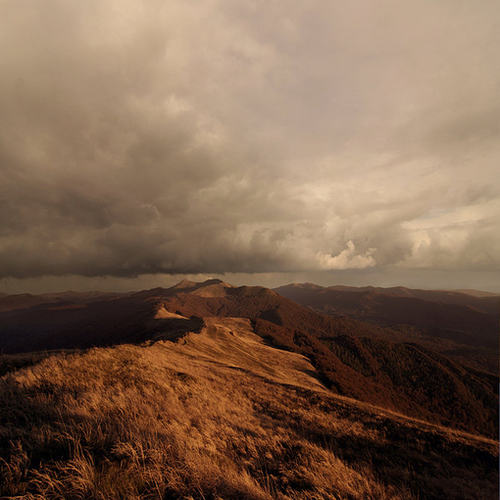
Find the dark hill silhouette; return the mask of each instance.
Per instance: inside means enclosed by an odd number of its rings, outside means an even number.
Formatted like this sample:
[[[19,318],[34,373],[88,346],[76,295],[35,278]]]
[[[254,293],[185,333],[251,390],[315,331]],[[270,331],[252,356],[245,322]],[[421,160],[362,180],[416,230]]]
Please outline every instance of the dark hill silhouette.
[[[497,293],[484,291],[472,289],[458,289],[453,292],[460,293],[477,297],[497,297],[500,295]]]
[[[15,298],[15,307],[0,312],[0,353],[16,353],[58,349],[88,348],[95,346],[106,346],[125,343],[140,343],[158,336],[162,330],[167,337],[175,337],[190,331],[200,330],[201,319],[181,320],[177,318],[155,318],[158,306],[151,291],[129,294],[105,294],[100,297],[96,294],[91,301],[86,293],[80,295],[73,292],[70,300],[66,294],[56,294],[52,297],[38,296],[10,296]],[[7,296],[5,301],[10,303]]]
[[[336,285],[325,287],[308,282],[306,283],[294,283],[275,288],[282,295],[295,293],[299,294],[307,290],[314,290],[322,294],[333,291],[344,292],[371,292],[393,296],[418,298],[431,301],[445,303],[452,303],[472,306],[490,312],[498,311],[498,306],[500,295],[496,293],[468,289],[458,290],[437,290],[415,289],[400,286],[394,287],[380,287],[368,286],[360,287],[340,285]]]
[[[360,288],[336,286],[326,288],[307,283],[289,285],[277,288],[277,292],[294,301],[317,312],[334,316],[344,315],[357,320],[384,328],[387,340],[417,342],[476,368],[498,373],[499,319],[499,296],[477,296],[456,292],[425,290],[414,290],[402,287],[384,289],[371,287]]]
[[[309,302],[307,305],[324,305],[335,300],[339,300],[339,305],[331,304],[332,308],[336,307],[340,308],[347,307],[358,311],[359,305],[355,304],[354,298],[367,297],[377,298],[384,297],[418,299],[443,304],[453,304],[462,306],[494,316],[498,318],[500,302],[500,295],[491,293],[475,291],[476,294],[454,291],[410,289],[405,287],[382,288],[369,286],[365,287],[336,286],[324,287],[309,283],[295,283],[273,289],[281,295],[301,303]],[[344,296],[351,297],[351,300],[343,299]]]
[[[127,295],[118,293],[93,291],[86,292],[65,291],[67,292],[37,294],[39,295],[27,294],[18,294],[12,295],[0,293],[0,312],[4,312],[31,308],[37,306],[49,305],[50,304],[54,307],[61,307],[95,302]]]
[[[161,339],[175,339],[190,331],[200,331],[204,323],[203,318],[219,316],[250,319],[254,331],[270,345],[302,354],[309,358],[325,385],[337,393],[433,422],[489,436],[496,435],[498,408],[497,384],[499,377],[461,366],[422,346],[390,342],[386,337],[395,334],[391,330],[344,316],[336,317],[320,314],[280,295],[274,291],[263,287],[235,287],[218,280],[209,280],[204,283],[184,282],[167,289],[159,288],[118,296],[107,296],[90,301],[66,297],[65,302],[43,302],[30,307],[0,312],[0,349],[7,353],[113,345],[123,343],[139,343]]]

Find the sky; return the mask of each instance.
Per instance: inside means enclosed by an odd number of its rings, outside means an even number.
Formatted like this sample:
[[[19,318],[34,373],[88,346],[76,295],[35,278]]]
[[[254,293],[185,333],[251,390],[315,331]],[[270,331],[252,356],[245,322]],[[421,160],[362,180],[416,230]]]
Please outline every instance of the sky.
[[[480,289],[500,292],[500,9],[499,0],[308,0],[13,0],[0,1],[0,291],[12,293],[83,289],[132,290],[172,284],[186,276],[197,281],[218,276],[230,282],[275,286],[295,281],[334,284]]]

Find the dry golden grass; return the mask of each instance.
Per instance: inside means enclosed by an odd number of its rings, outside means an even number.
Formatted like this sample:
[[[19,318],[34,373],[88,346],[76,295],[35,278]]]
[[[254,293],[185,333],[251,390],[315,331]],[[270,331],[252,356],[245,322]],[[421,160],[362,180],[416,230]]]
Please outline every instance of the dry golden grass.
[[[302,356],[265,347],[251,331],[247,320],[212,319],[201,334],[191,334],[177,343],[161,342],[151,345],[93,349],[85,353],[53,356],[35,365],[8,374],[0,380],[0,498],[49,499],[308,499],[497,499],[496,442],[415,421],[328,393],[313,376],[311,365]]]

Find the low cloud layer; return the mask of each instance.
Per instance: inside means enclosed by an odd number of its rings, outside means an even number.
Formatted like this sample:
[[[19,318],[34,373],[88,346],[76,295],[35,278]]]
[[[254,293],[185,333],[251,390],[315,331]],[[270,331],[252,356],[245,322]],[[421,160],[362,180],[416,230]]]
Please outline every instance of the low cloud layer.
[[[495,25],[500,13],[497,0],[454,2],[370,2],[228,1],[131,1],[4,0],[0,25],[0,114],[0,277],[26,278],[65,275],[130,277],[145,274],[314,272],[328,270],[429,270],[459,272],[500,271],[500,183],[498,173],[500,154],[500,35]]]

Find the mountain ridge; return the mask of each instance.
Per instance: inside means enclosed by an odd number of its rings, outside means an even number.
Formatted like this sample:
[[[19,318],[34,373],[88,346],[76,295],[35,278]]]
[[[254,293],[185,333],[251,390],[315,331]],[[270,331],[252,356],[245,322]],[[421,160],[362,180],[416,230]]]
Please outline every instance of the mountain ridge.
[[[460,365],[436,352],[430,359],[427,351],[417,350],[407,342],[394,342],[384,337],[395,332],[345,316],[328,316],[304,307],[266,287],[233,286],[218,280],[209,280],[203,283],[182,282],[169,288],[156,288],[82,304],[78,303],[61,308],[48,303],[21,310],[0,312],[0,347],[5,352],[21,352],[19,347],[24,341],[24,351],[47,349],[65,349],[103,347],[127,343],[138,344],[181,339],[190,332],[199,332],[215,317],[238,318],[250,321],[253,331],[270,346],[306,356],[314,366],[322,382],[334,392],[430,421],[490,436],[496,433],[496,391],[492,389],[498,377]]]
[[[173,342],[162,339],[139,345],[125,344],[71,353],[56,353],[25,368],[13,370],[0,379],[0,496],[4,498],[102,498],[117,500],[125,498],[283,500],[337,499],[410,500],[491,500],[498,494],[497,441],[412,418],[405,415],[332,393],[320,384],[311,361],[300,354],[278,350],[266,345],[248,318],[208,317],[198,333],[188,332]]]
[[[386,339],[397,342],[417,342],[440,352],[472,367],[498,373],[498,328],[500,316],[500,300],[498,296],[476,297],[454,292],[442,291],[413,290],[399,287],[396,294],[393,289],[360,289],[312,286],[308,284],[292,284],[274,289],[284,296],[314,311],[336,317],[345,315],[357,320],[384,328]]]

